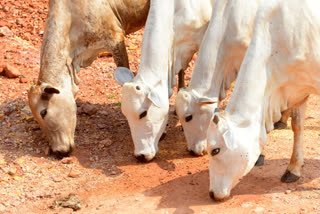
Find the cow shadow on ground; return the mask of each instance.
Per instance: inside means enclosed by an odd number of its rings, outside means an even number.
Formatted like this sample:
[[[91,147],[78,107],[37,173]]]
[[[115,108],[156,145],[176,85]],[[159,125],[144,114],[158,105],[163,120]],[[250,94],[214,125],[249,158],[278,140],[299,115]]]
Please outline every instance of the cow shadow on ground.
[[[274,159],[270,160],[265,160],[264,166],[254,167],[251,172],[242,179],[231,192],[231,196],[226,200],[221,202],[213,201],[209,196],[209,174],[208,170],[201,171],[190,175],[182,176],[143,192],[146,197],[161,197],[157,209],[168,208],[174,208],[176,209],[175,213],[194,213],[191,207],[207,205],[212,205],[214,211],[214,206],[224,203],[230,202],[233,197],[238,197],[254,195],[260,195],[277,193],[284,194],[288,190],[293,193],[295,192],[310,191],[319,192],[320,188],[318,185],[314,184],[303,185],[307,183],[313,182],[320,177],[320,171],[316,169],[320,166],[320,160],[314,159],[305,159],[304,165],[301,178],[296,182],[292,183],[283,183],[279,180],[286,169],[289,159]]]
[[[99,168],[103,170],[106,175],[110,175],[110,172],[118,171],[120,173],[119,166],[136,165],[142,165],[147,164],[138,161],[133,154],[134,150],[134,146],[131,135],[129,126],[127,120],[121,112],[121,107],[116,103],[111,104],[90,104],[89,105],[93,105],[98,109],[97,113],[91,116],[87,114],[79,112],[75,139],[77,143],[77,147],[72,155],[76,156],[83,167],[91,168],[92,160],[97,161],[103,160],[103,164]],[[175,171],[175,165],[169,160],[185,158],[194,158],[187,150],[187,146],[181,125],[180,125],[177,117],[174,113],[174,106],[170,106],[170,110],[166,138],[158,143],[159,151],[152,163],[156,163],[160,168],[169,171]],[[78,99],[76,104],[79,106],[87,105],[89,104]],[[110,170],[110,165],[113,166]]]
[[[102,104],[94,104],[77,99],[76,103],[78,107],[76,132],[75,137],[76,149],[71,155],[76,157],[84,168],[96,168],[100,169],[108,176],[115,171],[119,174],[123,171],[117,166],[134,165],[141,165],[146,164],[137,161],[133,154],[134,148],[128,123],[121,111],[120,103]],[[5,152],[5,158],[7,162],[13,162],[17,157],[27,155],[40,158],[43,157],[52,161],[57,160],[54,155],[47,155],[49,144],[39,125],[31,116],[27,101],[18,98],[0,105],[0,114],[4,115],[0,120],[1,133],[0,142],[1,142],[0,149]],[[153,161],[161,168],[170,171],[174,171],[176,166],[169,161],[178,158],[193,158],[187,150],[187,146],[182,129],[177,117],[173,113],[174,106],[170,106],[169,124],[166,137],[163,141],[159,142],[159,153]]]

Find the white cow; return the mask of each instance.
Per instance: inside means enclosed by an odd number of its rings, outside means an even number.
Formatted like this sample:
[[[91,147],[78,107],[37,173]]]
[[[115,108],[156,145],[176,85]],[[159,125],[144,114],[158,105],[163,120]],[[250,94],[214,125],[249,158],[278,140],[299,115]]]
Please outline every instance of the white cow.
[[[267,139],[267,135],[274,127],[274,122],[279,120],[283,111],[292,108],[292,126],[294,133],[294,146],[290,164],[280,181],[287,182],[295,182],[299,177],[303,159],[302,149],[303,135],[304,110],[307,97],[311,94],[320,94],[320,57],[319,53],[320,47],[320,2],[315,0],[268,0],[261,3],[256,16],[252,38],[243,62],[241,66],[233,94],[223,115],[215,114],[209,126],[208,133],[208,144],[210,184],[210,196],[218,200],[224,199],[228,197],[232,188],[238,183],[240,179],[252,169]]]
[[[207,143],[207,131],[211,117],[212,118],[214,109],[218,107],[218,102],[226,96],[225,92],[230,86],[235,79],[251,39],[252,30],[254,19],[260,0],[249,1],[245,0],[217,0],[215,3],[209,26],[201,46],[189,86],[184,90],[180,90],[176,98],[176,111],[183,127],[188,146],[189,151],[197,155],[202,155],[206,151]]]
[[[175,74],[177,74],[182,70],[186,69],[190,60],[199,47],[209,22],[213,4],[213,0],[152,0],[143,38],[141,62],[137,75],[134,79],[131,70],[122,68],[118,68],[115,73],[115,78],[123,87],[122,105],[121,106],[123,114],[128,119],[135,148],[134,154],[139,159],[145,161],[149,161],[153,159],[158,150],[158,142],[165,129],[167,123],[169,108],[169,102],[168,98],[172,95],[172,88],[176,85]]]

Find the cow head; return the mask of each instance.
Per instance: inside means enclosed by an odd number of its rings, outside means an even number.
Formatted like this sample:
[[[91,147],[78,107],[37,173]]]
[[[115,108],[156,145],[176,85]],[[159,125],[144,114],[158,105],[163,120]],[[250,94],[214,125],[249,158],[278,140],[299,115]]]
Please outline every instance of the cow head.
[[[74,135],[76,124],[76,106],[74,98],[72,93],[52,86],[46,83],[41,83],[40,85],[32,86],[28,93],[29,106],[36,121],[38,122],[45,133],[48,139],[50,144],[51,150],[55,153],[60,157],[66,156],[73,150],[74,146]]]
[[[208,130],[208,141],[207,150],[209,157],[210,194],[213,199],[222,200],[229,197],[231,189],[238,183],[240,179],[248,173],[253,167],[260,154],[260,149],[259,144],[250,132],[257,131],[248,127],[244,127],[248,125],[240,127],[234,127],[232,123],[218,113],[214,113],[213,119],[211,121]]]
[[[207,130],[215,108],[218,100],[205,97],[201,97],[194,91],[189,91],[181,89],[180,90],[176,97],[176,112],[178,116],[183,127],[185,136],[188,144],[188,150],[193,154],[198,155],[202,155],[206,152],[207,142]]]
[[[153,159],[158,150],[158,143],[161,136],[165,129],[167,123],[168,117],[169,105],[168,100],[161,98],[159,91],[152,87],[147,83],[143,81],[137,81],[135,82],[131,81],[135,75],[127,68],[120,67],[116,69],[114,75],[115,79],[119,84],[123,86],[122,91],[122,97],[121,110],[128,120],[135,149],[134,153],[137,159],[141,161],[149,161]]]

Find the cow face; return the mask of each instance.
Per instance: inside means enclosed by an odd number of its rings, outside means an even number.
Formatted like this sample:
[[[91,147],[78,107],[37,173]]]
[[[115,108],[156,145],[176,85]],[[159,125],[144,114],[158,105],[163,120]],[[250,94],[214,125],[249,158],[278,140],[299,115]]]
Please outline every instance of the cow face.
[[[169,105],[168,100],[163,100],[155,89],[151,88],[148,84],[142,81],[132,82],[134,81],[128,82],[133,78],[133,74],[129,69],[123,68],[117,68],[114,75],[117,82],[123,86],[122,93],[122,99],[121,108],[122,112],[128,120],[135,149],[134,153],[137,159],[141,161],[149,161],[153,159],[158,150],[158,143],[161,136],[165,129],[167,123],[168,117]]]
[[[52,151],[60,157],[66,156],[73,150],[74,146],[74,135],[76,124],[76,106],[74,98],[71,92],[67,92],[51,86],[45,83],[41,83],[40,85],[34,86],[31,87],[28,93],[29,106],[36,121],[38,122],[45,133],[49,141],[50,145]]]
[[[250,171],[254,165],[260,153],[259,146],[255,146],[251,133],[246,133],[245,128],[237,128],[228,124],[227,120],[222,117],[217,113],[215,113],[213,119],[210,123],[208,130],[208,141],[207,150],[209,157],[210,193],[210,195],[213,199],[222,200],[229,197],[231,189],[238,183],[240,179]]]
[[[207,131],[209,124],[211,117],[212,119],[213,112],[217,104],[216,105],[216,100],[197,96],[197,94],[185,90],[181,89],[177,95],[176,100],[176,111],[184,130],[184,132],[188,145],[188,150],[193,154],[197,155],[201,155],[205,154],[207,146]]]

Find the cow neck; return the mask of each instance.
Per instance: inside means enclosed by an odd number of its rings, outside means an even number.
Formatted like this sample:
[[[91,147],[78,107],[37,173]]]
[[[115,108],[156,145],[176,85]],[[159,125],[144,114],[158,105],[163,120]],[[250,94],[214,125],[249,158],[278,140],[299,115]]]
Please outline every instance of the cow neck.
[[[197,91],[199,96],[208,97],[219,97],[221,87],[222,83],[223,85],[224,75],[222,71],[216,69],[218,63],[222,60],[218,52],[225,47],[221,47],[222,42],[225,36],[226,28],[228,20],[223,19],[227,4],[225,1],[221,1],[216,5],[214,6],[211,18],[208,28],[201,45],[195,65],[191,80],[188,89]]]
[[[71,15],[69,10],[64,1],[50,1],[48,18],[47,19],[46,29],[41,49],[39,82],[43,82],[48,83],[56,87],[74,91],[72,87],[72,83],[73,79],[70,67],[72,71],[71,60],[69,54],[70,41],[69,40],[69,31],[71,24]]]
[[[226,95],[225,91],[230,88],[232,82],[235,80],[246,50],[250,40],[250,27],[253,23],[253,18],[258,6],[258,2],[257,1],[249,6],[242,0],[232,1],[220,0],[215,2],[209,26],[201,46],[190,83],[190,88],[195,90],[201,95],[199,96],[223,99]]]
[[[145,29],[143,38],[141,56],[141,61],[138,73],[135,79],[138,81],[142,79],[146,82],[152,87],[159,85],[159,81],[161,81],[161,86],[164,87],[165,85],[171,89],[169,78],[169,72],[171,72],[171,64],[173,32],[173,23],[174,5],[174,1],[170,0],[154,0],[156,1],[151,1],[151,5]],[[163,95],[163,89],[161,93]]]
[[[267,43],[269,36],[268,31],[259,29],[264,27],[257,25],[254,28],[255,32],[241,66],[235,87],[224,114],[229,121],[236,127],[251,127],[255,125],[260,127],[260,132],[256,133],[264,141],[266,140],[265,115],[265,94],[267,89],[268,73],[270,72],[266,65],[267,59],[270,55],[270,44]],[[254,135],[255,133],[250,133]]]

